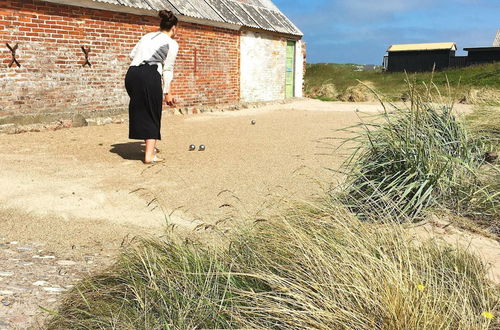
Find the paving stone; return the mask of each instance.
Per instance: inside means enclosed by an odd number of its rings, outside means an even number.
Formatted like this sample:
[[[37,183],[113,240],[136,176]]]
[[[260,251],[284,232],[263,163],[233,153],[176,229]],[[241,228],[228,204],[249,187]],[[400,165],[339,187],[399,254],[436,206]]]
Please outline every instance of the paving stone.
[[[72,127],[81,127],[88,126],[88,123],[86,119],[83,115],[79,114],[77,114],[73,117],[72,122]]]
[[[57,264],[61,266],[73,266],[77,264],[75,261],[67,260],[59,260],[61,261],[57,261]]]
[[[29,251],[34,250],[34,248],[26,246],[20,246],[22,247],[17,247],[17,250],[25,251]]]
[[[102,124],[105,125],[112,124],[113,122],[112,118],[108,118],[110,117],[106,118],[102,120]]]
[[[44,290],[48,292],[55,293],[61,293],[67,291],[67,289],[55,287],[43,287],[43,291]]]
[[[33,257],[33,258],[38,259],[54,259],[57,257],[49,255],[42,256],[36,255],[34,256]]]

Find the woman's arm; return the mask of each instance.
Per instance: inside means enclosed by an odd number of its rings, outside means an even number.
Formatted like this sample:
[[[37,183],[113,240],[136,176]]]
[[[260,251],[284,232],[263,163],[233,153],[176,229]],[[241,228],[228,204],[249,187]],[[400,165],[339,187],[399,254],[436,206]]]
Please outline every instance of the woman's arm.
[[[169,50],[166,58],[163,65],[163,93],[170,95],[171,83],[173,79],[174,75],[174,66],[175,62],[178,52],[179,48],[178,44],[174,39],[170,44]]]
[[[139,48],[140,42],[140,40],[135,46],[131,52],[129,56],[131,60],[134,60],[135,57]],[[142,42],[142,39],[141,40]]]

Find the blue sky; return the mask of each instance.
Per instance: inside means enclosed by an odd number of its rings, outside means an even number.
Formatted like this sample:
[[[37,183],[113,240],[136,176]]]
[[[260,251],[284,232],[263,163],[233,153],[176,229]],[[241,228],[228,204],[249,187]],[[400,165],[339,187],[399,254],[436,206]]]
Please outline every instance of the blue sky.
[[[304,38],[308,45],[308,63],[326,62],[370,64],[380,64],[387,48],[390,44],[405,43],[438,42],[455,41],[462,55],[466,53],[461,50],[465,47],[491,46],[497,30],[500,26],[500,0],[341,0],[272,0],[305,34]]]

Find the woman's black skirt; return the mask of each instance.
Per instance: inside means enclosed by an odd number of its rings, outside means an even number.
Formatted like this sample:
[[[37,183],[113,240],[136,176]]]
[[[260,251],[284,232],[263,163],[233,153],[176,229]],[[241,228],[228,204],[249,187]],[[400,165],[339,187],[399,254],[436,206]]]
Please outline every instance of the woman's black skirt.
[[[129,138],[142,140],[153,139],[161,140],[161,124],[163,95],[161,77],[158,71],[157,65],[146,65],[131,66],[126,75],[125,84],[127,92],[130,97],[129,112]]]

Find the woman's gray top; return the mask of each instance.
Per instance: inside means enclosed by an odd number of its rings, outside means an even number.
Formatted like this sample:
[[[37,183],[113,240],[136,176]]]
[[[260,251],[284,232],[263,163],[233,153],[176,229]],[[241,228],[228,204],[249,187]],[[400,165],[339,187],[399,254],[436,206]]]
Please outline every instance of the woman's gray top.
[[[173,76],[174,65],[179,49],[178,43],[163,32],[154,32],[144,35],[131,52],[130,57],[132,60],[131,66],[138,66],[142,64],[158,65],[158,71],[163,79],[163,91],[165,94],[169,92],[171,83]]]

